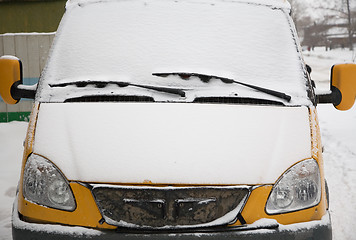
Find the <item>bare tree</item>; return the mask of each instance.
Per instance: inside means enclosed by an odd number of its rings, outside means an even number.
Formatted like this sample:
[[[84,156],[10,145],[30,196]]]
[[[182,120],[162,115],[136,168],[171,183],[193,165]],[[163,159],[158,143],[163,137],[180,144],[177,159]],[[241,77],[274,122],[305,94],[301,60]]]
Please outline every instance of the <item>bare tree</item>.
[[[349,0],[346,0],[347,15],[348,21],[348,28],[349,38],[349,42],[350,50],[353,50],[353,26],[352,26],[353,24],[351,20],[352,17],[350,8],[350,4]]]
[[[313,24],[313,20],[311,18],[308,13],[307,8],[308,7],[304,1],[296,0],[289,0],[289,1],[291,5],[291,16],[295,24],[299,36],[302,37],[304,36],[304,28],[309,26]]]
[[[348,43],[350,50],[353,50],[354,35],[356,32],[356,9],[352,9],[351,5],[350,0],[336,0],[334,1],[325,1],[318,4],[320,5],[315,7],[316,9],[320,9],[325,11],[325,16],[324,20],[328,22],[329,25],[333,20],[334,24],[337,24],[342,25],[343,23],[345,27],[346,27],[348,35]]]

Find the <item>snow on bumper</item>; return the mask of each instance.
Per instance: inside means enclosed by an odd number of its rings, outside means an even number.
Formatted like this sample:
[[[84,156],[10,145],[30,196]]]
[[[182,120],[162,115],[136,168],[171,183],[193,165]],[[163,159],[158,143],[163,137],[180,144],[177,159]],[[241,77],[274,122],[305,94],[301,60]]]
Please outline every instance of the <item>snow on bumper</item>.
[[[280,225],[274,220],[262,219],[253,224],[241,227],[228,227],[196,229],[171,232],[167,231],[140,231],[128,230],[120,232],[116,231],[103,231],[85,228],[59,225],[30,223],[22,221],[19,217],[17,206],[17,201],[15,201],[12,220],[12,231],[14,240],[21,239],[49,239],[53,240],[66,239],[126,239],[130,240],[147,239],[153,240],[158,239],[235,239],[243,240],[276,239],[313,239],[332,240],[332,235],[330,217],[328,212],[321,220],[288,225]]]

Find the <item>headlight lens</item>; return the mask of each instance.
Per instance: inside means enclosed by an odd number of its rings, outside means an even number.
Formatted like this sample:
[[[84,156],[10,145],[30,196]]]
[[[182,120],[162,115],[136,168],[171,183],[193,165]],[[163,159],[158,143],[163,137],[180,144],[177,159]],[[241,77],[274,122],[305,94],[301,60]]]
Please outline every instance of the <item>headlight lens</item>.
[[[42,205],[54,208],[63,210],[72,211],[76,208],[74,197],[68,182],[58,169],[48,160],[40,156],[35,154],[31,154],[26,163],[24,172],[23,183],[23,193],[26,200]]]
[[[314,159],[308,159],[296,164],[286,171],[278,180],[274,186],[267,201],[266,208],[266,212],[269,214],[277,214],[295,211],[315,206],[320,202],[321,194],[321,187],[319,166]]]

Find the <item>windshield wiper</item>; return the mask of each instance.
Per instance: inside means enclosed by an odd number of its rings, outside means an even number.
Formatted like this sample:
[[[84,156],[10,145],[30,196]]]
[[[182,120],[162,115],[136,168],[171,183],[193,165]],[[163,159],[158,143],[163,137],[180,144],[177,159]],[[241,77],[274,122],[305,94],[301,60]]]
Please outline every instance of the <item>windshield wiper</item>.
[[[175,94],[181,96],[181,97],[185,97],[185,92],[181,89],[162,87],[145,85],[129,83],[130,82],[112,81],[103,82],[101,81],[93,81],[87,80],[89,81],[79,81],[63,83],[53,84],[49,84],[50,87],[65,87],[70,85],[74,85],[78,87],[85,87],[89,85],[95,85],[95,87],[99,88],[103,88],[107,86],[109,84],[114,84],[120,87],[123,87],[132,86],[162,92],[171,94]]]
[[[152,73],[152,75],[160,77],[166,77],[172,75],[177,75],[181,78],[187,80],[191,77],[197,77],[202,81],[207,83],[208,82],[213,78],[220,80],[225,83],[230,84],[234,83],[237,84],[245,86],[259,91],[268,94],[285,100],[289,102],[290,102],[291,98],[292,97],[284,93],[269,89],[237,81],[233,79],[222,77],[197,73],[176,72],[172,72],[170,73]]]

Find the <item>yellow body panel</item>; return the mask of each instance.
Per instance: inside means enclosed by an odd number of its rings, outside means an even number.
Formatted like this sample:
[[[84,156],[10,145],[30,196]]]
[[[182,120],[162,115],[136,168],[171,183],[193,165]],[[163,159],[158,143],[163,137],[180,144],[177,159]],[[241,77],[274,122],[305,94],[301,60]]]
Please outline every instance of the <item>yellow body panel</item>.
[[[291,224],[301,222],[305,222],[315,220],[319,220],[325,215],[328,208],[327,203],[325,187],[325,178],[324,173],[322,153],[322,149],[320,129],[319,127],[316,108],[314,107],[309,109],[309,113],[311,132],[311,139],[312,141],[311,148],[312,157],[318,162],[320,171],[322,194],[320,202],[317,206],[303,210],[298,211],[289,213],[271,215],[267,214],[265,210],[265,206],[272,188],[272,185],[268,185],[259,187],[253,190],[242,212],[242,215],[248,225],[262,218],[276,219],[278,223],[283,224]]]
[[[290,213],[279,214],[273,215],[268,215],[265,211],[265,206],[271,190],[272,186],[270,185],[259,187],[253,190],[241,214],[244,218],[247,224],[251,224],[258,220],[262,218],[275,219],[278,223],[283,224],[291,224],[301,222],[305,222],[313,220],[319,220],[326,214],[326,210],[325,203],[324,199],[321,200],[320,204],[315,207],[310,208]]]
[[[102,217],[92,196],[91,191],[87,188],[77,183],[70,183],[71,188],[75,197],[77,206],[73,212],[58,210],[45,207],[32,203],[24,199],[22,195],[22,191],[20,191],[19,198],[19,212],[24,216],[27,221],[39,222],[43,222],[58,223],[67,225],[84,226],[96,228],[113,229],[117,227],[109,225],[105,223],[101,224],[99,222]]]
[[[32,153],[32,148],[38,112],[41,104],[35,104],[30,120],[25,145],[24,157],[20,182],[18,200],[18,209],[24,220],[41,223],[57,223],[65,225],[70,225],[106,229],[116,229],[117,227],[105,223],[101,224],[99,222],[102,218],[101,214],[89,189],[77,182],[69,182],[76,201],[76,208],[73,212],[59,210],[46,207],[35,204],[24,199],[22,189],[23,172],[27,157]],[[319,164],[322,188],[322,194],[320,203],[314,207],[289,213],[270,215],[266,213],[265,206],[273,185],[256,186],[252,191],[241,214],[248,225],[262,218],[276,219],[281,224],[290,224],[315,220],[320,220],[326,213],[328,207],[326,197],[325,190],[324,173],[321,146],[321,140],[316,110],[313,106],[309,111],[311,131],[311,138],[312,144],[311,155]],[[155,185],[149,182],[137,183],[134,185],[147,185],[162,186],[160,185]],[[231,226],[242,224],[238,221]],[[277,181],[279,176],[275,176]],[[118,183],[110,183],[113,184],[120,184]]]
[[[112,229],[116,227],[104,223],[99,225],[99,221],[102,217],[89,189],[75,182],[70,183],[71,188],[75,197],[77,208],[72,212],[64,211],[41,206],[26,200],[23,196],[22,185],[24,168],[27,158],[32,152],[34,135],[37,121],[37,117],[40,105],[38,103],[34,105],[30,119],[24,146],[25,147],[24,151],[20,182],[19,186],[18,203],[18,210],[23,216],[25,220],[32,222],[45,223],[58,223],[66,225],[86,226],[88,227]]]
[[[356,64],[339,64],[341,65],[336,65],[333,67],[331,79],[332,83],[332,86],[336,87],[340,91],[342,96],[340,104],[339,104],[334,107],[340,110],[349,110],[353,105],[355,101],[356,95]]]
[[[16,104],[20,100],[16,100],[12,97],[11,92],[11,86],[16,82],[22,80],[21,77],[21,64],[20,60],[11,59],[5,58],[0,58],[0,94],[5,103],[10,104]]]

